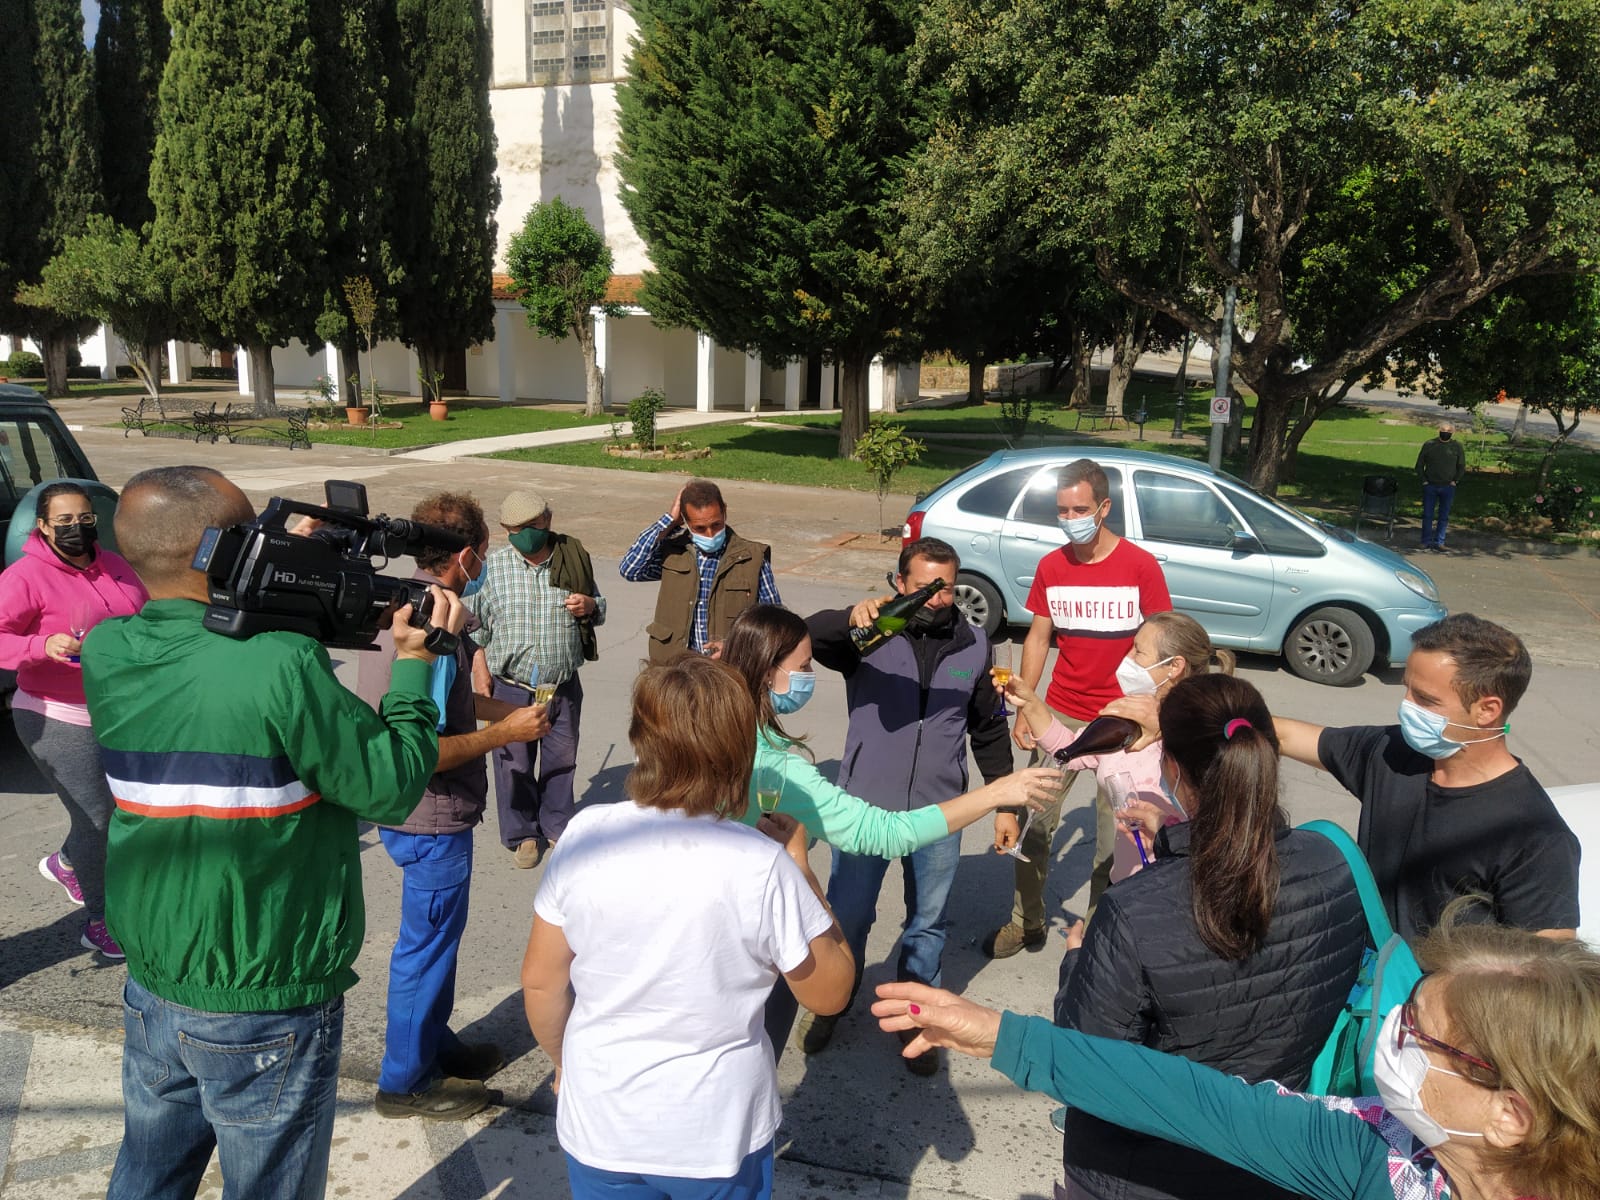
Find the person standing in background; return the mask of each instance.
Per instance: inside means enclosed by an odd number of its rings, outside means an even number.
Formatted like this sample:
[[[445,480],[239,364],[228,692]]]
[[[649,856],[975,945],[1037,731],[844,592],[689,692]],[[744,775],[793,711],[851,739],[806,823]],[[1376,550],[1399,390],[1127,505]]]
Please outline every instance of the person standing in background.
[[[1421,481],[1423,510],[1420,548],[1444,551],[1448,522],[1456,487],[1465,474],[1466,464],[1463,446],[1454,440],[1454,428],[1451,422],[1441,422],[1436,438],[1424,443],[1419,452],[1415,468]]]

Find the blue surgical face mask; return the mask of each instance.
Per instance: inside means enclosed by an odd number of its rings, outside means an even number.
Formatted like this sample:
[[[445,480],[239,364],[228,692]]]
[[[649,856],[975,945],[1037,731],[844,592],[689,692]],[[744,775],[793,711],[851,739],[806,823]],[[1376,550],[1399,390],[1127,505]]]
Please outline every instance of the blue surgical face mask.
[[[781,693],[768,689],[775,712],[780,715],[786,715],[797,711],[807,703],[813,694],[815,679],[815,672],[789,671],[788,691]]]
[[[1093,541],[1097,533],[1099,526],[1095,516],[1087,516],[1057,520],[1058,524],[1070,542],[1081,545]]]
[[[713,554],[721,551],[726,543],[728,531],[726,526],[713,536],[706,537],[691,531],[690,536],[694,544],[702,553]]]
[[[474,596],[481,590],[486,572],[486,565],[480,557],[478,575],[469,579],[460,594],[464,598]],[[478,557],[474,551],[474,557]],[[466,570],[464,564],[462,570]]]
[[[1186,809],[1178,798],[1174,789],[1167,781],[1165,775],[1158,775],[1158,783],[1164,798],[1179,814],[1184,821],[1188,820]]]
[[[1504,737],[1509,728],[1508,724],[1486,737],[1463,740],[1452,739],[1446,735],[1446,729],[1452,725],[1444,716],[1421,707],[1408,699],[1402,699],[1399,706],[1399,722],[1404,740],[1415,751],[1435,760],[1445,759],[1459,752],[1465,745]],[[1462,728],[1473,728],[1468,726],[1456,726]]]

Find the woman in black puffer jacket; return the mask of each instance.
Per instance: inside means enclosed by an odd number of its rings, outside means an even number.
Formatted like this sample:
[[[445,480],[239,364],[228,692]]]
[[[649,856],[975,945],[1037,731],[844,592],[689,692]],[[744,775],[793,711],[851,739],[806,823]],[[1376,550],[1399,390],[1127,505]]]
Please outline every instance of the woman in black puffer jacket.
[[[1338,848],[1319,835],[1290,829],[1278,801],[1278,748],[1270,713],[1254,686],[1233,677],[1208,674],[1181,681],[1160,704],[1164,783],[1190,821],[1160,830],[1154,864],[1106,891],[1081,948],[1066,954],[1054,1019],[1060,1025],[1173,1053],[1253,1081],[1273,1080],[1300,1091],[1355,978],[1367,936],[1364,914],[1348,867]],[[1066,1196],[1074,1200],[1273,1200],[1290,1195],[1254,1176],[1204,1155],[1069,1111],[1065,1135]]]

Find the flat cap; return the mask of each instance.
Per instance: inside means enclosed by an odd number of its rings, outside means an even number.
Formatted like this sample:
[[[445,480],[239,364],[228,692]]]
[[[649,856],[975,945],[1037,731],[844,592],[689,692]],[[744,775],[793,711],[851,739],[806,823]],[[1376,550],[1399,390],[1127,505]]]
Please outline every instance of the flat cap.
[[[537,519],[549,510],[549,504],[544,495],[535,492],[518,490],[510,493],[504,498],[500,507],[498,520],[501,525],[514,528],[527,524]]]

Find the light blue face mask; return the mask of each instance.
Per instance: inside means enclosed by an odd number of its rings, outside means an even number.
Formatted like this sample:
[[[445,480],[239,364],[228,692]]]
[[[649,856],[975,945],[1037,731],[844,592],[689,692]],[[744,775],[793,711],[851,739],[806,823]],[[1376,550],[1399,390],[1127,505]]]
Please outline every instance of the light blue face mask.
[[[784,693],[768,690],[775,712],[780,715],[790,714],[797,711],[807,703],[813,694],[815,679],[815,672],[790,671],[788,691]]]
[[[481,590],[486,573],[486,563],[480,558],[480,568],[477,576],[470,579],[460,593],[462,598],[474,596]]]
[[[1184,821],[1188,820],[1186,810],[1178,798],[1173,787],[1169,785],[1164,775],[1158,775],[1158,781],[1160,789],[1165,799],[1178,813]]]
[[[1446,728],[1452,725],[1443,715],[1429,711],[1407,699],[1402,699],[1399,706],[1399,722],[1404,740],[1415,751],[1435,760],[1440,760],[1453,756],[1466,745],[1505,737],[1509,729],[1509,722],[1488,736],[1463,741],[1450,738],[1445,733]],[[1467,726],[1456,726],[1462,728],[1474,728]]]
[[[724,527],[715,536],[705,537],[691,531],[690,536],[694,544],[702,553],[713,554],[721,551],[727,542],[728,529]]]
[[[1098,530],[1098,524],[1094,516],[1059,519],[1058,524],[1071,543],[1082,545],[1093,540]]]

